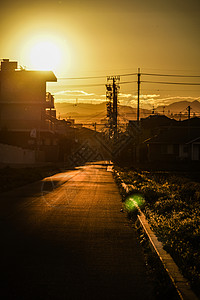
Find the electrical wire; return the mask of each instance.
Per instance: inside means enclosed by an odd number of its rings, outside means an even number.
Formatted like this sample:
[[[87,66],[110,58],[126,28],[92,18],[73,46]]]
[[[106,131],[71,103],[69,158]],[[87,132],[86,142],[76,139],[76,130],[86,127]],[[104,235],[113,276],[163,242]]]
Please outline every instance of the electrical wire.
[[[174,77],[191,78],[200,78],[200,75],[190,75],[172,74],[168,74],[150,73],[140,73],[140,75],[150,76],[165,77]],[[102,78],[113,77],[110,75],[103,75],[99,76],[92,76],[74,77],[58,77],[58,80],[77,80],[97,79]],[[124,73],[126,74],[113,75],[116,76],[123,77],[130,76],[134,76],[139,74],[137,73]]]
[[[151,83],[162,84],[166,84],[171,85],[169,84],[176,85],[189,85],[200,86],[200,83],[192,83],[176,82],[166,82],[152,81],[142,80],[139,82],[144,83]],[[92,87],[103,86],[107,85],[103,83],[101,84],[88,84],[72,85],[64,85],[67,87]],[[119,82],[118,85],[134,83],[138,82],[136,80],[134,81],[129,81],[123,82]]]
[[[120,82],[118,83],[119,85],[123,84],[136,83],[137,81],[136,80],[134,81]]]
[[[75,77],[59,77],[56,79],[61,80],[75,80],[90,79],[95,79],[104,78],[111,77],[113,76],[109,75],[103,75],[101,76],[91,76]],[[115,76],[123,77],[124,76],[133,76],[138,74],[136,73],[126,73],[128,74],[124,74],[114,75],[113,77]]]
[[[169,74],[163,74],[147,73],[141,73],[141,75],[153,76],[157,76],[172,77],[178,77],[193,78],[200,78],[200,75],[185,75]]]
[[[88,87],[101,86],[105,86],[105,84],[87,84],[73,85],[74,84],[70,85],[66,84],[68,85],[65,85],[65,87]]]
[[[107,77],[103,75],[101,76],[92,76],[78,77],[59,77],[56,79],[61,80],[75,80],[90,79],[94,79],[105,78]]]
[[[85,84],[75,85],[71,84],[73,85],[68,85],[68,84],[64,86],[69,87],[93,87],[102,86],[106,86],[106,82],[105,84],[103,83],[101,84]],[[127,84],[136,82],[138,81],[129,81],[127,82],[119,82],[118,85],[125,84]]]
[[[200,84],[200,83],[190,83],[176,82],[164,82],[150,81],[141,81],[141,83],[152,83],[161,84],[165,84],[180,85],[195,85],[199,86]]]

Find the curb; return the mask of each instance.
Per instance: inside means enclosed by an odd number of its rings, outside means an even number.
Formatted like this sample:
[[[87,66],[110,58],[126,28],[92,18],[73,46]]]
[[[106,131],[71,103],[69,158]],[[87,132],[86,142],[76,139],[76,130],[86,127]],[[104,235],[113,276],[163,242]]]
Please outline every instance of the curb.
[[[137,204],[135,204],[138,211],[137,220],[136,222],[139,222],[139,226],[143,229],[149,240],[151,247],[158,256],[171,281],[176,289],[180,299],[183,300],[198,300],[199,298],[194,294],[187,279],[184,278],[175,262],[174,261],[170,254],[165,251],[162,244],[151,229],[149,224],[143,212],[142,212]],[[121,178],[119,173],[117,171],[116,174],[120,180],[121,181],[121,185],[122,187],[125,191],[127,193],[131,192],[131,185],[126,185]]]

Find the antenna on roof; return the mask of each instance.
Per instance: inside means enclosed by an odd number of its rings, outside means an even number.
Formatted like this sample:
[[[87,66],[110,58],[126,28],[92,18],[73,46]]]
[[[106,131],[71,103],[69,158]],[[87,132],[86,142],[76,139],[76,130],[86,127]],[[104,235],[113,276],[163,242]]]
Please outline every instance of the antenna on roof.
[[[24,66],[20,65],[20,69],[21,71],[25,71],[26,70],[26,66]]]

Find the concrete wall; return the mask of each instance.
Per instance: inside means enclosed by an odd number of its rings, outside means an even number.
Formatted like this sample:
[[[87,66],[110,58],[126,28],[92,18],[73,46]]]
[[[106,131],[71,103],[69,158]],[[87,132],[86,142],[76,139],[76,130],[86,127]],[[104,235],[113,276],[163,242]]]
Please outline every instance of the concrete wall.
[[[4,144],[0,144],[0,163],[17,164],[31,164],[35,163],[35,151],[26,149],[23,149],[19,147]]]
[[[200,159],[200,143],[197,143],[193,145],[192,150],[192,160],[197,161],[199,161]]]
[[[15,104],[9,105],[4,104],[0,105],[0,129],[3,128],[7,128],[8,130],[17,129],[28,129],[30,130],[34,128],[40,128],[44,127],[44,120],[43,122],[41,121],[45,119],[41,116],[45,114],[45,109],[40,107],[40,105],[35,105]]]
[[[46,80],[41,76],[39,72],[31,72],[23,71],[19,72],[15,71],[16,72],[6,72],[1,73],[1,100],[0,102],[7,103],[45,103],[46,99]]]

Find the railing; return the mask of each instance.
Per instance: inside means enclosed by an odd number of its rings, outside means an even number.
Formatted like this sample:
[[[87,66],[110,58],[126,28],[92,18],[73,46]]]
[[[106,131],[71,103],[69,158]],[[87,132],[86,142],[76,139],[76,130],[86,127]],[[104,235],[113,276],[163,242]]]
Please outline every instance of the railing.
[[[54,98],[52,94],[48,92],[46,94],[46,108],[54,108]]]

